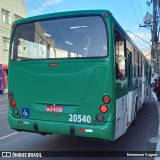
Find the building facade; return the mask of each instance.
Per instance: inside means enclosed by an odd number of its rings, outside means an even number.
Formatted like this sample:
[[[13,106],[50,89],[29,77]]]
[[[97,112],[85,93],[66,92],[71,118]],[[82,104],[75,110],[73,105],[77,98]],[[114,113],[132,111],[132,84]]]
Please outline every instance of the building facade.
[[[0,0],[0,34],[0,64],[7,65],[8,63],[8,59],[9,47],[10,37],[11,25],[13,22],[14,21],[21,18],[27,17],[27,6],[25,2],[21,0]]]
[[[13,22],[13,21],[18,20],[18,19],[27,17],[27,7],[26,3],[22,0],[0,0],[0,73],[0,94],[6,92],[7,87],[8,83],[8,60],[9,50],[10,36],[11,26]]]

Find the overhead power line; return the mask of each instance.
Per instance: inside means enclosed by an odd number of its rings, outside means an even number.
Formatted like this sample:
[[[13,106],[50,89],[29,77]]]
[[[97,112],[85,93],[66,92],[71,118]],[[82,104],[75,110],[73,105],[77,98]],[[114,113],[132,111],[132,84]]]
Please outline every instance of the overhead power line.
[[[140,39],[146,43],[150,46],[152,47],[152,45],[148,42],[143,39],[132,32],[128,30],[124,30],[127,32],[129,32]]]
[[[145,28],[143,28],[143,30],[140,35],[138,35],[139,37],[137,37],[138,38],[138,41],[141,41],[141,39],[146,39],[143,37],[148,36],[149,39],[149,35],[150,33],[149,32],[146,32],[144,31]],[[148,35],[145,34],[148,34]],[[139,38],[139,37],[141,37]],[[140,38],[142,38],[140,39]]]
[[[57,12],[49,5],[47,4],[49,3],[45,2],[45,0],[41,0],[45,3],[43,4],[46,4],[53,12]]]
[[[131,5],[135,16],[137,20],[138,24],[140,24],[137,16],[133,5],[132,0],[130,0]]]
[[[29,3],[40,11],[41,13],[45,14],[45,12],[44,12],[33,3],[32,2],[31,0],[28,0]]]
[[[44,6],[43,8],[43,4],[42,6],[38,1],[33,0],[33,1],[46,11],[49,13],[50,13]]]
[[[140,3],[140,1],[138,0],[138,2],[141,14],[143,20],[144,15],[143,17],[142,9]]]

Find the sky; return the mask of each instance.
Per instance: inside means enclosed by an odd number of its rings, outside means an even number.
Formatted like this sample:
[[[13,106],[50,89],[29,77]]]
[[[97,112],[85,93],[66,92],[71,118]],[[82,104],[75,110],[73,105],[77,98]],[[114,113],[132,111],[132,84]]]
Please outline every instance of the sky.
[[[124,30],[128,30],[130,32],[127,32],[128,34],[133,40],[136,44],[141,50],[142,51],[146,51],[150,52],[151,48],[150,45],[141,40],[134,35],[135,34],[146,41],[151,44],[151,33],[150,28],[140,27],[139,26],[139,25],[143,25],[143,19],[147,12],[152,13],[152,3],[150,7],[148,7],[145,2],[149,0],[78,0],[28,0],[22,0],[27,3],[28,11],[28,17],[32,16],[46,14],[50,13],[67,11],[80,10],[102,9],[108,10],[112,12],[113,15],[119,23],[123,28]]]

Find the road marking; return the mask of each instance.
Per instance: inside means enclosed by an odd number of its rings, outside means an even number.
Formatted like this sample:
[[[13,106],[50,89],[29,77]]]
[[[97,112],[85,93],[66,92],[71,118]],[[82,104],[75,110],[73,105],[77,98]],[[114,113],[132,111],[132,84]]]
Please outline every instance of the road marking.
[[[13,133],[0,138],[0,140],[2,140],[9,137],[14,135],[20,132],[15,132]]]
[[[1,112],[0,114],[4,114],[9,112]]]

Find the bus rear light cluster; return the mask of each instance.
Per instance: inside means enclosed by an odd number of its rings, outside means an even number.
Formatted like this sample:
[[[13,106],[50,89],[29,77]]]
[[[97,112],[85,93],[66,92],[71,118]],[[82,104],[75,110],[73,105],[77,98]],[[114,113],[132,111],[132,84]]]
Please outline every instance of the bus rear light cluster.
[[[103,122],[104,120],[104,115],[100,113],[101,114],[97,114],[96,116],[96,120],[99,122]]]
[[[104,113],[107,113],[108,111],[108,106],[105,104],[109,104],[111,102],[111,98],[109,96],[105,95],[102,97],[102,101],[103,103],[99,108],[99,109],[101,113],[97,114],[96,116],[96,120],[94,120],[94,124],[98,123],[96,122],[98,121],[99,122],[103,122],[105,118]]]
[[[108,112],[108,106],[105,104],[109,104],[111,101],[110,97],[106,95],[102,97],[102,102],[105,103],[101,105],[100,108],[101,113],[105,113]]]
[[[15,107],[16,105],[16,101],[14,99],[13,101],[14,95],[12,92],[9,92],[8,95],[8,97],[10,101],[10,105],[11,107]]]

